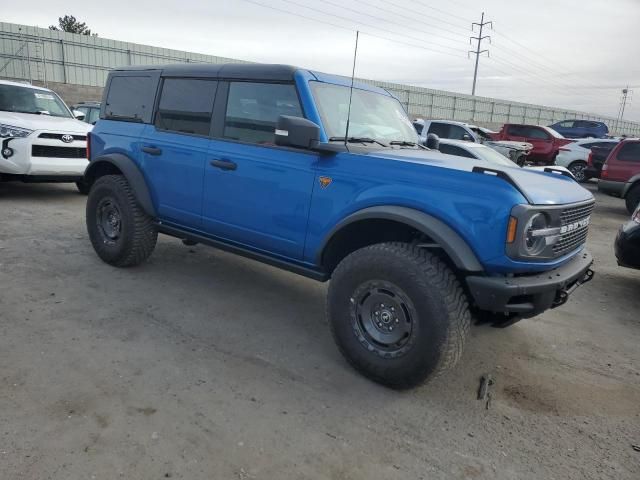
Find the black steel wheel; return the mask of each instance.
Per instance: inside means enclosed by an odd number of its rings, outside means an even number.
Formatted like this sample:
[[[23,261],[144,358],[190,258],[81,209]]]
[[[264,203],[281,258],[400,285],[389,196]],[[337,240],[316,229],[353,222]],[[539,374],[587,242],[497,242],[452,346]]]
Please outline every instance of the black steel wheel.
[[[333,272],[327,299],[327,315],[333,336],[342,354],[358,371],[372,380],[393,388],[410,388],[436,377],[454,366],[461,356],[470,326],[470,316],[467,298],[454,273],[441,259],[417,245],[402,243],[381,243],[362,248],[348,255]]]
[[[139,205],[132,190],[127,181],[122,175],[108,175],[99,178],[92,186],[87,200],[86,215],[87,230],[94,249],[100,258],[107,263],[115,266],[124,267],[136,265],[146,260],[153,252],[157,239],[157,231],[152,217],[146,214]]]

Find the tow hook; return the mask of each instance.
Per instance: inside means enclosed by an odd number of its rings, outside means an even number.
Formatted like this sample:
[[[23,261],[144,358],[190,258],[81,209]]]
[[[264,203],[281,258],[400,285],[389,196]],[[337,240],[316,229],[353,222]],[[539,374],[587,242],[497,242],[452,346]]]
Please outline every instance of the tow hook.
[[[588,269],[584,274],[583,277],[577,280],[572,284],[566,288],[559,290],[556,295],[552,308],[555,308],[562,305],[567,302],[569,297],[577,288],[593,279],[595,273],[592,269]]]

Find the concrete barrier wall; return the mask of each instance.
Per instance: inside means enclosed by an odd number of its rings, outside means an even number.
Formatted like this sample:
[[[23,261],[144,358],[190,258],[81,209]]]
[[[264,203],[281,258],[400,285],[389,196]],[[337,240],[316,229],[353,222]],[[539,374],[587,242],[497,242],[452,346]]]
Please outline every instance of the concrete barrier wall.
[[[85,36],[29,26],[0,22],[0,77],[25,80],[54,89],[69,103],[86,100],[95,100],[101,98],[101,90],[109,70],[115,67],[130,65],[157,65],[171,63],[246,63],[240,60],[118,41],[97,37]],[[603,121],[608,125],[611,133],[640,136],[640,122],[620,121],[613,118],[590,113],[483,97],[478,97],[445,91],[373,80],[362,80],[386,89],[396,96],[411,116],[435,119],[450,119],[474,123],[495,129],[508,122],[547,125],[563,119],[581,119]]]

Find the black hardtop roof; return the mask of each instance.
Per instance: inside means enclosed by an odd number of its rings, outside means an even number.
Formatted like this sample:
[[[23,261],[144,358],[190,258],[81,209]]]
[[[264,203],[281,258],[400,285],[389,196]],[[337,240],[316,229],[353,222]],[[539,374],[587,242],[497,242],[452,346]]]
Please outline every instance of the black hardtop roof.
[[[281,81],[293,81],[295,72],[300,68],[288,65],[272,64],[188,64],[151,65],[137,66],[130,66],[113,69],[117,71],[161,71],[163,76],[205,77],[234,79],[232,78]]]

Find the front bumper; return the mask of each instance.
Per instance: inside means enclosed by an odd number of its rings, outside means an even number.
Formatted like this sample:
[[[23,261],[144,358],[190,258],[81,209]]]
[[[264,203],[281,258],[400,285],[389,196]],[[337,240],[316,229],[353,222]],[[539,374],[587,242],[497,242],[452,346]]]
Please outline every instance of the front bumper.
[[[76,140],[66,143],[54,138],[42,138],[41,134],[52,135],[63,135],[68,132],[53,132],[37,130],[27,137],[19,138],[2,139],[2,151],[0,151],[0,175],[45,177],[58,176],[81,178],[88,164],[88,159],[79,156],[79,152],[86,150],[86,140]],[[86,137],[86,133],[71,132],[73,136]],[[9,148],[11,152],[8,156],[4,154],[4,148]],[[64,154],[65,150],[73,152],[67,156]],[[48,152],[55,152],[55,156],[50,156]]]
[[[591,269],[593,258],[590,253],[585,250],[564,265],[552,270],[533,275],[505,277],[470,276],[466,278],[467,284],[476,306],[481,310],[509,314],[516,314],[523,318],[535,316],[547,310],[564,304],[574,289],[593,278],[594,273]]]
[[[618,232],[614,245],[615,256],[619,265],[626,267],[640,269],[640,224],[631,221],[621,226]]]

